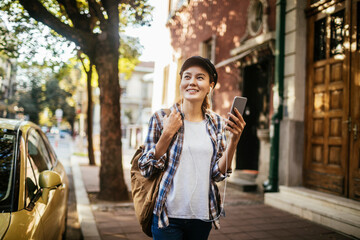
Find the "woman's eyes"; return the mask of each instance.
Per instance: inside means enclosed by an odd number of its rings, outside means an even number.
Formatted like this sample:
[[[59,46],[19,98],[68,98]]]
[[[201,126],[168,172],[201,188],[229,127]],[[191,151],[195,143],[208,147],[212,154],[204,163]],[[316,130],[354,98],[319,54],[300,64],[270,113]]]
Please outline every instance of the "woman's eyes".
[[[200,76],[196,77],[197,79],[204,80],[204,77],[203,76]],[[183,77],[187,80],[191,79],[191,76],[185,76]]]

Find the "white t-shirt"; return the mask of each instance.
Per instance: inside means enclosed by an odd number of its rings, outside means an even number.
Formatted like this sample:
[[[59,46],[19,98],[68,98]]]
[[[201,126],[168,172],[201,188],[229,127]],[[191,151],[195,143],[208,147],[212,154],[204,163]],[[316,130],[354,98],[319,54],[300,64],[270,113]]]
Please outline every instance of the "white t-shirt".
[[[175,218],[198,219],[209,219],[209,198],[210,176],[210,167],[213,150],[212,143],[206,127],[206,120],[199,122],[191,122],[184,119],[184,139],[182,151],[178,168],[177,168],[170,191],[167,197],[166,203],[169,217]]]

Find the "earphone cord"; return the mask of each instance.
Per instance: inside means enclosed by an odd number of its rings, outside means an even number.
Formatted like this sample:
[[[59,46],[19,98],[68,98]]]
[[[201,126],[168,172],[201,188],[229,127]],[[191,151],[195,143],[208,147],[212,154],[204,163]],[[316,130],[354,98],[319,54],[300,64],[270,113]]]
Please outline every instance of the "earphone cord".
[[[225,166],[225,180],[224,187],[223,200],[221,203],[221,210],[218,216],[211,220],[203,219],[201,219],[202,221],[207,222],[211,222],[215,221],[220,218],[224,211],[224,205],[226,193],[227,181],[227,175],[228,157],[228,153],[226,150],[225,152],[226,161]],[[195,186],[193,189],[190,200],[190,209],[193,215],[195,216],[195,214],[192,208],[191,200],[192,200],[194,192],[195,192],[197,186],[198,178],[197,174],[198,170],[196,162],[193,157],[189,146],[188,145],[188,149],[191,157],[193,161],[195,166],[196,178]],[[228,141],[226,141],[226,149],[228,148]],[[224,132],[224,127],[223,130]]]

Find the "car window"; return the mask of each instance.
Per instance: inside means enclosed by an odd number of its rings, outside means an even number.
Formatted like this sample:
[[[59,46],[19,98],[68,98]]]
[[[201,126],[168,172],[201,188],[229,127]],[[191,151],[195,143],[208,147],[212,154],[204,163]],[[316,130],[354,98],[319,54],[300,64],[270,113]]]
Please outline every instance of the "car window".
[[[9,204],[11,196],[11,190],[13,183],[12,183],[14,168],[15,144],[16,146],[16,135],[15,131],[10,130],[6,129],[0,129],[0,206],[4,206]]]
[[[52,165],[53,166],[57,165],[56,164],[57,158],[57,156],[54,151],[50,143],[49,142],[48,138],[43,134],[41,134],[41,136],[43,139],[45,144],[46,144],[50,158]]]
[[[51,169],[52,166],[48,152],[44,142],[41,137],[37,132],[36,130],[32,130],[29,135],[28,140],[28,153],[32,160],[36,166],[39,172],[41,172],[45,170]]]
[[[37,190],[38,190],[38,181],[39,173],[38,169],[35,164],[32,160],[32,159],[28,154],[26,165],[26,169],[25,188],[25,206],[27,206],[35,195]]]
[[[57,165],[56,164],[57,159],[57,155],[55,153],[52,148],[49,148],[49,153],[52,163],[53,166]]]

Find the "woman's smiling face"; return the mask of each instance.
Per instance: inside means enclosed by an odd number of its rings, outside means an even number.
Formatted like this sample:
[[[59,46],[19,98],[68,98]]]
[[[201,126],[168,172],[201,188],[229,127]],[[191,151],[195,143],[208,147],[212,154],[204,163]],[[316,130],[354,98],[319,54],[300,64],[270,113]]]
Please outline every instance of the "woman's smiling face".
[[[181,80],[180,89],[181,94],[185,100],[194,101],[198,101],[202,102],[210,90],[210,88],[213,84],[212,82],[210,85],[210,80],[208,72],[206,70],[199,66],[191,66],[183,72]]]

